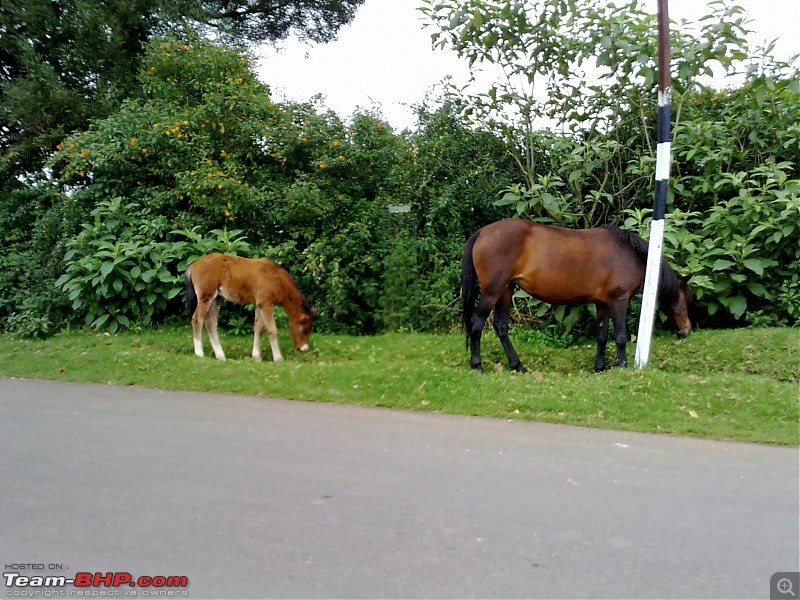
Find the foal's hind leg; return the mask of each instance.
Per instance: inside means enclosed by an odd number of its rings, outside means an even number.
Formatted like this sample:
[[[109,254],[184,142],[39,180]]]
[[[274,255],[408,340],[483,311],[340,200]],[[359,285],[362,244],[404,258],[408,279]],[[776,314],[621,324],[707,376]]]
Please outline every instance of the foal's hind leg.
[[[226,358],[219,339],[217,327],[217,324],[220,306],[219,298],[217,298],[211,302],[205,317],[205,327],[208,332],[213,351],[215,356],[218,360],[225,361]]]
[[[203,320],[198,314],[201,310],[201,306],[199,303],[192,317],[193,340],[194,352],[199,358],[204,356],[202,341],[202,334]]]
[[[198,302],[192,317],[191,321],[193,332],[194,353],[199,357],[204,357],[202,338],[202,334],[203,324],[209,309],[209,301],[207,300],[198,299]],[[213,297],[210,301],[213,302]]]
[[[512,299],[512,292],[510,288],[504,292],[495,305],[495,314],[493,326],[501,342],[509,361],[509,366],[511,369],[521,373],[528,373],[527,369],[522,365],[508,336],[508,329],[510,314],[510,307]]]

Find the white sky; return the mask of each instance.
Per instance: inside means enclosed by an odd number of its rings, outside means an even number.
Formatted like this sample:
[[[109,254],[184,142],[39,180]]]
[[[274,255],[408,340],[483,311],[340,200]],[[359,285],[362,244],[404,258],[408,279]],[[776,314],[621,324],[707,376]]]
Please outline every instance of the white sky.
[[[274,97],[305,102],[316,94],[322,94],[326,106],[346,120],[357,107],[369,108],[377,106],[391,125],[397,130],[413,126],[415,120],[410,106],[422,102],[427,94],[448,75],[456,82],[466,82],[468,78],[467,64],[448,50],[432,50],[430,34],[435,30],[422,28],[422,15],[416,10],[420,0],[367,0],[359,9],[352,24],[341,29],[337,40],[329,44],[312,46],[288,39],[279,52],[267,47],[260,52],[258,70],[261,80],[271,86]],[[783,61],[800,52],[800,0],[734,0],[747,12],[754,42],[778,39],[774,55]],[[669,17],[677,21],[683,18],[694,20],[708,12],[702,0],[669,0]],[[655,13],[657,0],[646,0]]]

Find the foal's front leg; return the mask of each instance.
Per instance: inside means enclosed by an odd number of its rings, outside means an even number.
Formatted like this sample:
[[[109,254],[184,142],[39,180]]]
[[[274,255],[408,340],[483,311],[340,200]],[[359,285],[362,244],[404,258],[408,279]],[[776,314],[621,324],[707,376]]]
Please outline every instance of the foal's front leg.
[[[254,325],[254,337],[252,354],[252,358],[255,360],[260,361],[262,357],[261,354],[261,336],[265,327],[265,326],[260,316],[259,309],[255,308]]]
[[[278,343],[277,329],[274,318],[274,307],[270,305],[265,305],[256,307],[257,314],[262,323],[262,327],[266,329],[270,343],[274,362],[281,362],[283,359]],[[253,353],[254,358],[260,359],[260,340],[261,330],[257,329],[255,335]]]

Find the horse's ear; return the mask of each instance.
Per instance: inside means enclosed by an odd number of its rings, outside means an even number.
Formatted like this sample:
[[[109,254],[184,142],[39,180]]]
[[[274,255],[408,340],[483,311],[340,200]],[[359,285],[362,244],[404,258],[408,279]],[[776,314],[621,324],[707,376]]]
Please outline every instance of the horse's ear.
[[[312,318],[316,318],[320,315],[319,314],[318,310],[314,307],[312,307],[309,313]]]
[[[682,283],[687,284],[689,281],[694,275],[694,273],[683,276],[680,276],[679,278]]]

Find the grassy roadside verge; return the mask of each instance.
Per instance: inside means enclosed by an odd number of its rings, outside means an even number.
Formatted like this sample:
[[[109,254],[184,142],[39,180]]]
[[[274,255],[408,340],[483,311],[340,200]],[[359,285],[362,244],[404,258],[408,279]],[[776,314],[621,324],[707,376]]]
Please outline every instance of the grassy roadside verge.
[[[515,341],[521,360],[533,373],[523,376],[508,371],[502,350],[493,332],[484,337],[484,375],[471,372],[461,335],[391,334],[373,337],[312,335],[313,351],[304,355],[291,351],[287,336],[281,339],[287,360],[279,364],[248,360],[252,337],[221,335],[228,359],[225,363],[193,356],[189,327],[174,327],[105,335],[84,331],[63,333],[43,341],[0,336],[0,375],[217,392],[520,419],[607,428],[792,445],[800,444],[800,331],[788,329],[752,329],[696,332],[685,341],[666,336],[654,339],[650,368],[644,371],[614,369],[602,374],[591,373],[594,345],[588,341],[562,350],[520,340]]]

